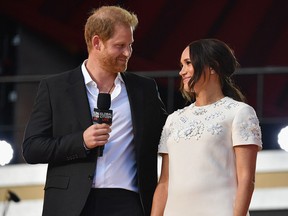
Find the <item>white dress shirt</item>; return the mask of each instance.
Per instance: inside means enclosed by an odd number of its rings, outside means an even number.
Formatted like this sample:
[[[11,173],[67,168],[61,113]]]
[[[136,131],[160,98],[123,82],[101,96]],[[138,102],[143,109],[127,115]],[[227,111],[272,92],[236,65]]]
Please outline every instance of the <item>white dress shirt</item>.
[[[111,95],[111,105],[110,109],[113,110],[113,115],[110,136],[107,144],[105,144],[103,155],[102,157],[98,157],[97,164],[92,187],[95,188],[122,188],[136,192],[138,191],[136,175],[137,173],[135,152],[133,142],[132,123],[130,106],[125,84],[119,72],[114,82],[115,87]],[[97,102],[99,91],[97,84],[93,81],[88,72],[85,65],[86,61],[85,60],[81,67],[86,87],[88,99],[90,106],[91,116],[92,116],[95,108],[97,108]]]

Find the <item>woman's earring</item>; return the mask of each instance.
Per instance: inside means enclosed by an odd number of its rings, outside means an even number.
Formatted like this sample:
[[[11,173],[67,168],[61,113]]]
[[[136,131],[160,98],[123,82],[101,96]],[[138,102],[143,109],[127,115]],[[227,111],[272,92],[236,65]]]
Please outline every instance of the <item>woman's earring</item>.
[[[210,67],[209,69],[211,74],[214,74],[215,73],[214,69]]]

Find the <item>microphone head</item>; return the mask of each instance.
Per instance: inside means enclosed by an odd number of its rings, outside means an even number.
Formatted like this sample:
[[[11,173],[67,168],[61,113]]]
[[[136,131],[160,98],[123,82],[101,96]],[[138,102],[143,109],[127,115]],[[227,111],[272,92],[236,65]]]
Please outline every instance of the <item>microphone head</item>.
[[[100,93],[98,94],[97,105],[98,109],[103,110],[109,110],[109,109],[111,105],[111,95],[108,93]]]
[[[8,189],[9,198],[7,199],[14,201],[15,202],[19,202],[20,200],[20,199],[17,195],[17,194],[9,190]]]

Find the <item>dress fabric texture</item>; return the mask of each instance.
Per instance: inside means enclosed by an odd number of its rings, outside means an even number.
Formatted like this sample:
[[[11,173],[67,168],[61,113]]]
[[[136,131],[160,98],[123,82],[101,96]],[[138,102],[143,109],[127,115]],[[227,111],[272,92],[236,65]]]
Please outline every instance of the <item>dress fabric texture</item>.
[[[169,157],[169,176],[168,197],[164,214],[166,216],[173,216],[177,215],[186,216],[193,216],[197,215],[206,216],[232,216],[237,184],[236,180],[235,159],[233,148],[238,145],[244,145],[255,144],[259,146],[259,151],[262,147],[261,136],[261,132],[258,119],[253,108],[247,104],[233,100],[232,98],[226,97],[212,104],[198,107],[194,103],[182,109],[176,111],[169,116],[164,126],[158,151],[160,153],[168,153]]]

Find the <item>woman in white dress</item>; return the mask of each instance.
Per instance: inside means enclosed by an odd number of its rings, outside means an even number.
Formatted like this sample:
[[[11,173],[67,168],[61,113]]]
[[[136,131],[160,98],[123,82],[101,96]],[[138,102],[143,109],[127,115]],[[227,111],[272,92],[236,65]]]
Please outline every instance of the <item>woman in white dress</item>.
[[[238,65],[232,50],[223,42],[216,39],[202,39],[191,43],[183,51],[180,62],[182,67],[180,73],[182,80],[180,89],[184,98],[191,102],[189,106],[174,112],[169,116],[163,129],[159,149],[162,159],[162,168],[159,182],[154,195],[152,211],[151,216],[244,216],[249,215],[248,211],[254,188],[257,152],[262,148],[261,133],[257,116],[253,108],[244,102],[244,97],[232,81],[231,77]]]

